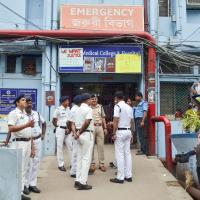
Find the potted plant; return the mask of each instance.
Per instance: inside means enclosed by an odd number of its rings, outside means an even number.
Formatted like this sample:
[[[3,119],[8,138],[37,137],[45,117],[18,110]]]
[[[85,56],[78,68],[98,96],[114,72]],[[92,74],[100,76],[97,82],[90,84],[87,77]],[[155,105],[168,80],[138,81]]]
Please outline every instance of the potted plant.
[[[192,150],[197,146],[197,132],[199,131],[200,127],[200,116],[198,111],[192,108],[189,108],[185,113],[182,118],[182,124],[184,132],[185,133],[179,134],[172,134],[171,137],[172,142],[177,150],[177,154],[181,155],[182,154],[183,155]],[[196,156],[191,156],[189,159],[187,164],[185,165],[181,163],[178,163],[176,167],[178,173],[177,176],[178,180],[186,171],[190,172],[191,176],[192,176],[195,183],[199,183],[198,182],[196,171]]]
[[[182,121],[183,125],[183,129],[188,133],[189,132],[197,132],[200,128],[200,119],[199,112],[196,110],[191,108],[190,110],[189,108],[183,116]]]

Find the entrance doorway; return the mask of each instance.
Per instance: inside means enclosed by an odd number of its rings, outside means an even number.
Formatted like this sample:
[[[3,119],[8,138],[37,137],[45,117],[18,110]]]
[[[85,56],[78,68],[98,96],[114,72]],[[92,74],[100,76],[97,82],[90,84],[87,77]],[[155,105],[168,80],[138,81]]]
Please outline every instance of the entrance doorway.
[[[112,103],[114,99],[114,95],[116,91],[123,91],[125,95],[125,97],[130,97],[132,100],[134,97],[135,93],[137,90],[137,83],[115,83],[111,82],[113,83],[63,83],[62,86],[61,95],[67,95],[72,99],[75,95],[80,94],[86,92],[91,93],[89,94],[94,94],[98,96],[99,103],[103,105],[103,106],[107,106],[111,101]]]

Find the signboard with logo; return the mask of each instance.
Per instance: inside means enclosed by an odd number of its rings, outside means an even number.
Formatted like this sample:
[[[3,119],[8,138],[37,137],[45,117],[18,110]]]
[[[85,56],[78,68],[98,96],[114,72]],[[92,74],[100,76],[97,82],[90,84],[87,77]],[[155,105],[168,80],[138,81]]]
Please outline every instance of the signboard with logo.
[[[33,109],[36,110],[37,108],[37,89],[22,89],[6,88],[2,88],[4,89],[0,89],[0,114],[6,115],[11,111],[14,109],[15,109],[15,105],[13,103],[17,96],[24,94],[26,97],[30,97],[32,99],[33,105]]]
[[[99,46],[86,46],[78,47],[60,46],[59,51],[59,72],[62,73],[72,72],[97,73],[142,73],[142,59],[143,49],[142,45],[102,45]]]
[[[119,6],[97,5],[62,5],[61,8],[60,25],[61,29],[70,29],[102,31],[120,31],[124,32],[139,31],[144,31],[144,6]]]
[[[55,105],[55,91],[47,91],[45,92],[46,100],[46,105],[49,106]]]

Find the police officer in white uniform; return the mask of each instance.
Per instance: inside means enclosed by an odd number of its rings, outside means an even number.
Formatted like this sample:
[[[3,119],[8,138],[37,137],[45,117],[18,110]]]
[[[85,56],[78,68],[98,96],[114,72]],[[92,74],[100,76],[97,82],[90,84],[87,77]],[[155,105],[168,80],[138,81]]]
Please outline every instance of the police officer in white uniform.
[[[22,149],[22,193],[24,189],[26,177],[26,173],[28,169],[28,164],[30,160],[30,157],[34,157],[34,148],[31,137],[32,135],[32,129],[34,126],[34,120],[28,117],[25,112],[26,103],[26,99],[24,95],[21,95],[15,99],[14,104],[16,105],[16,109],[10,112],[8,116],[8,125],[9,131],[12,135],[12,139],[13,141],[11,145],[11,149],[12,148]],[[32,199],[22,194],[21,198],[23,200],[29,200]]]
[[[82,103],[80,107],[79,107],[77,111],[79,114],[75,116],[74,121],[74,123],[72,123],[72,129],[75,139],[77,139],[78,143],[77,154],[77,165],[75,187],[79,190],[87,190],[92,189],[92,186],[88,185],[87,182],[89,169],[92,157],[92,155],[94,140],[93,132],[94,130],[92,108],[89,106],[91,102],[91,95],[87,93],[83,93],[85,94],[82,94]]]
[[[115,93],[115,99],[117,103],[114,108],[113,130],[113,140],[115,140],[115,155],[117,162],[117,177],[115,178],[110,179],[111,182],[118,183],[124,183],[124,179],[125,180],[129,182],[132,182],[132,161],[130,149],[130,145],[132,136],[131,131],[131,123],[133,119],[133,112],[131,107],[125,103],[124,98],[123,92],[119,91]]]
[[[72,147],[72,143],[71,139],[69,127],[69,121],[71,117],[70,114],[69,102],[69,98],[68,96],[64,96],[60,98],[61,107],[60,105],[55,111],[53,115],[53,120],[52,122],[53,124],[56,128],[57,149],[57,155],[58,169],[61,171],[66,171],[65,167],[64,166],[63,147],[64,142],[68,149],[70,160],[71,162]],[[70,164],[71,166],[71,163]]]
[[[77,160],[77,141],[73,136],[72,138],[72,163],[71,167],[70,174],[72,178],[76,178],[76,174]],[[80,107],[82,99],[81,101],[81,95],[76,95],[73,99],[73,103],[74,103],[73,107],[71,109],[71,120],[72,124],[75,118],[75,116],[79,115],[78,110],[79,106]],[[81,123],[80,126],[77,127],[77,129],[80,129],[81,127]]]
[[[27,98],[26,100],[27,104],[26,108],[25,108],[27,115],[33,119],[35,123],[34,123],[32,139],[33,139],[33,143],[35,148],[35,157],[30,159],[29,167],[27,172],[24,193],[28,195],[31,192],[29,191],[36,193],[40,193],[40,190],[36,187],[37,183],[37,178],[39,167],[40,162],[41,158],[42,144],[42,140],[44,139],[46,128],[46,123],[45,121],[39,112],[32,110],[32,102],[31,98]]]

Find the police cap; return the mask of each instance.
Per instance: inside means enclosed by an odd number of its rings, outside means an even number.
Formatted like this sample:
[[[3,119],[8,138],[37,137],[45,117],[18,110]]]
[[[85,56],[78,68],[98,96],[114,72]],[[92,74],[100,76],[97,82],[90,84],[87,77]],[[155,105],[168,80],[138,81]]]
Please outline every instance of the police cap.
[[[63,103],[65,100],[69,100],[69,96],[62,96],[59,101],[61,102],[59,103]]]
[[[32,98],[30,97],[26,97],[26,102],[32,102]]]
[[[25,95],[21,95],[17,97],[16,98],[13,102],[13,104],[17,104],[15,103],[18,102],[20,99],[25,98]]]
[[[97,95],[96,94],[92,94],[91,97],[91,98],[95,98],[96,97],[97,99]]]
[[[73,98],[73,102],[76,104],[78,104],[82,102],[82,98],[81,100],[82,96],[83,95],[77,95]]]
[[[81,96],[81,100],[84,101],[91,98],[91,94],[87,93],[83,93]]]

